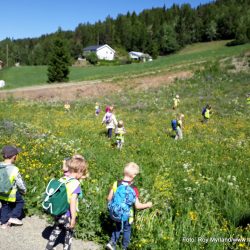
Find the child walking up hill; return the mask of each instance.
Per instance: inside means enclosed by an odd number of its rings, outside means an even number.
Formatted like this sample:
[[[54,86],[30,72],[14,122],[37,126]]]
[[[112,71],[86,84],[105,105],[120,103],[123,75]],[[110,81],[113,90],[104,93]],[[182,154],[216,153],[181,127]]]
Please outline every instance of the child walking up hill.
[[[82,158],[73,158],[66,161],[66,163],[68,170],[68,176],[63,177],[58,181],[65,184],[66,188],[67,199],[65,204],[61,204],[64,208],[66,204],[66,212],[54,216],[55,223],[45,250],[50,250],[54,249],[55,244],[58,237],[63,230],[65,232],[64,245],[64,250],[70,250],[73,237],[73,230],[76,224],[76,220],[78,209],[78,197],[81,193],[81,189],[79,179],[80,179],[87,175],[88,170],[87,169],[87,162]],[[47,207],[52,207],[51,205]],[[68,211],[67,209],[68,206]]]
[[[118,124],[115,131],[116,137],[117,148],[121,150],[124,143],[124,135],[126,132],[124,126],[124,124],[122,120],[120,120],[119,122],[118,120]]]
[[[114,130],[117,125],[118,124],[114,113],[113,112],[113,106],[111,106],[110,108],[109,106],[109,110],[104,116],[102,121],[103,122],[101,123],[106,125],[107,133],[108,138],[111,139],[112,135],[112,131]]]
[[[115,222],[116,226],[112,233],[110,241],[105,247],[110,250],[115,250],[117,242],[120,236],[121,232],[123,232],[123,236],[122,247],[123,250],[127,249],[130,242],[131,232],[131,228],[133,220],[134,214],[134,205],[136,209],[144,209],[152,207],[152,202],[148,202],[144,204],[139,201],[139,193],[137,187],[133,183],[134,179],[139,172],[139,167],[136,163],[130,162],[125,166],[124,171],[124,175],[123,179],[119,181],[115,181],[109,193],[108,198],[108,203],[109,211],[111,219]]]

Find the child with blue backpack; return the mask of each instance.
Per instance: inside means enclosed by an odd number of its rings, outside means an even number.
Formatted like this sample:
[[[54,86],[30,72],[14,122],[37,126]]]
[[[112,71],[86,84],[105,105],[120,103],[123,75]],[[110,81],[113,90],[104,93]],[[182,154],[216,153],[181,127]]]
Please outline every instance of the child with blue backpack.
[[[176,133],[175,140],[178,140],[183,139],[183,134],[182,129],[183,131],[183,126],[184,114],[181,114],[177,116],[177,118],[171,121],[172,128]]]
[[[55,223],[45,250],[50,250],[54,249],[56,241],[61,232],[65,231],[64,245],[63,250],[70,250],[73,237],[73,230],[76,224],[76,220],[78,209],[78,198],[81,193],[81,188],[79,180],[87,176],[88,170],[87,163],[84,158],[77,157],[79,158],[72,158],[66,161],[66,166],[68,170],[68,175],[61,178],[57,181],[65,186],[66,190],[64,191],[66,196],[66,200],[61,199],[65,196],[60,196],[60,200],[56,200],[56,193],[50,185],[51,181],[48,185],[46,191],[46,197],[43,203],[43,207],[54,216]],[[57,188],[60,189],[61,185]],[[49,192],[55,192],[52,194]],[[54,195],[54,199],[52,198]]]
[[[136,176],[139,172],[139,167],[136,163],[130,162],[125,166],[124,171],[124,175],[123,179],[119,181],[115,181],[109,193],[108,198],[108,202],[109,211],[111,219],[115,222],[116,226],[112,233],[110,241],[106,246],[107,249],[112,250],[116,250],[116,245],[121,233],[123,232],[122,248],[123,250],[127,249],[130,242],[131,232],[131,228],[134,216],[134,207],[137,209],[144,209],[152,207],[152,202],[142,203],[139,200],[139,193],[137,187],[133,183]]]

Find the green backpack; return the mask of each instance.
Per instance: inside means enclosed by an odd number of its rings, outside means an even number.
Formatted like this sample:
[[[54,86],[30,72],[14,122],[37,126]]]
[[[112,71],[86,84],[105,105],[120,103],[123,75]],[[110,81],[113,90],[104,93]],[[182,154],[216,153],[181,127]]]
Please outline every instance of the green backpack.
[[[0,165],[0,193],[7,193],[11,190],[12,186],[11,182],[10,181],[9,176],[6,169],[6,165]]]
[[[61,215],[67,212],[69,208],[70,204],[68,202],[68,198],[67,193],[66,184],[75,178],[71,178],[66,180],[65,181],[61,179],[57,180],[52,178],[46,188],[44,202],[43,200],[42,205],[46,212],[50,213],[52,215],[56,216]]]

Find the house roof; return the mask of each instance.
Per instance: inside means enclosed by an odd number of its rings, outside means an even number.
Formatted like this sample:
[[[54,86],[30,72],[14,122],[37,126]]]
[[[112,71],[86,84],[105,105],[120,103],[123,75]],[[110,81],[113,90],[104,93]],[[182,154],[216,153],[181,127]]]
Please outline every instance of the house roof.
[[[105,44],[103,45],[92,45],[84,48],[83,51],[93,51],[94,52],[102,48],[103,47],[107,47],[115,53],[115,49],[114,51],[109,45]]]
[[[144,55],[144,54],[145,53],[132,51],[128,53],[131,55],[140,57]]]

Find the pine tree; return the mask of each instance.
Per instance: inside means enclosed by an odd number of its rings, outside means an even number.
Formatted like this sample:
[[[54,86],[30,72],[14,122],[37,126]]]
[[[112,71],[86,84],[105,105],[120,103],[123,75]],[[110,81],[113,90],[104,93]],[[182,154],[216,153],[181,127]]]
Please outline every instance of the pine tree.
[[[52,52],[51,52],[49,61],[48,72],[48,81],[49,83],[54,82],[64,82],[68,81],[68,76],[70,72],[69,69],[69,64],[70,62],[68,52],[64,43],[62,39],[56,38],[53,44]]]

